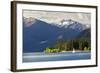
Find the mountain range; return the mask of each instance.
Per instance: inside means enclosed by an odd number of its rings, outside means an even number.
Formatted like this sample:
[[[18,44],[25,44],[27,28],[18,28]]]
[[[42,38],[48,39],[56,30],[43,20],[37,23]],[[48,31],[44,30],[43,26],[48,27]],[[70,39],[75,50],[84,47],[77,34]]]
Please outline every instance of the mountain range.
[[[65,40],[75,39],[77,37],[79,38],[80,36],[81,38],[84,32],[84,36],[86,32],[87,34],[90,33],[89,30],[86,30],[90,28],[88,28],[83,24],[76,21],[70,19],[68,20],[63,20],[61,21],[61,25],[59,25],[55,23],[48,23],[48,22],[33,18],[23,18],[23,52],[42,52],[46,47],[51,46],[58,40],[60,39],[62,40],[66,39]]]

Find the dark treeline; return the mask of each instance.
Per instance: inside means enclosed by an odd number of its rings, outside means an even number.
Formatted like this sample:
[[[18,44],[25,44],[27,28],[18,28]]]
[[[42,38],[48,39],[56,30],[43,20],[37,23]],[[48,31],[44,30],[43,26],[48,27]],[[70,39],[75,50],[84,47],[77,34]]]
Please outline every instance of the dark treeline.
[[[57,42],[51,47],[47,47],[45,50],[45,52],[57,52],[68,51],[72,51],[74,48],[74,50],[85,51],[90,51],[91,49],[91,41],[88,39],[86,38],[82,39],[84,38],[80,39],[68,40],[57,40]]]

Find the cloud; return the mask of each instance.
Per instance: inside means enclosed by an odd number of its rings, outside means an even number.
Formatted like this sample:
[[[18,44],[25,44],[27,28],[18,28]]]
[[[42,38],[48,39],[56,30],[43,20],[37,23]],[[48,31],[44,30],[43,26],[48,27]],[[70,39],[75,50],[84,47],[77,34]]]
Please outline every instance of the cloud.
[[[23,12],[23,16],[26,17],[31,17],[45,21],[46,21],[50,23],[58,23],[56,24],[60,23],[60,21],[64,19],[69,20],[67,19],[72,19],[76,21],[80,22],[84,24],[91,24],[91,14],[89,13],[81,13],[77,12],[79,13],[73,12],[60,12],[46,11],[32,11],[24,10]]]
[[[43,41],[41,41],[40,44],[48,43],[47,42],[47,40]]]

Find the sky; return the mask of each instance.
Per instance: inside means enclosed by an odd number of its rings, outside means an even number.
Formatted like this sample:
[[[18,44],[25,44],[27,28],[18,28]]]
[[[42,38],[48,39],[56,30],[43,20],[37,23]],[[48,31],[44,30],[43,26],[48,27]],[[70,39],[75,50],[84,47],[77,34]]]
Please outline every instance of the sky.
[[[30,18],[30,17],[38,19],[51,23],[59,23],[57,24],[61,23],[61,20],[65,19],[66,20],[70,19],[80,22],[84,24],[86,24],[90,25],[91,23],[91,14],[89,13],[82,13],[78,12],[80,13],[76,12],[78,13],[74,12],[61,12],[47,11],[41,11],[27,10],[23,10],[23,16],[26,18]]]

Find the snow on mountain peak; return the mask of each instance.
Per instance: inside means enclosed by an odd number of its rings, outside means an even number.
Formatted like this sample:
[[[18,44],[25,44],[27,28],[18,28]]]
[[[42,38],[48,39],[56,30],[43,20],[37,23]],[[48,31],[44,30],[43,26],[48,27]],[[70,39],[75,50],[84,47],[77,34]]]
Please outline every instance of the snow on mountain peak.
[[[64,19],[60,22],[64,25],[68,25],[74,23],[74,21],[70,19],[68,20],[64,20]]]
[[[74,21],[70,19],[68,20],[63,19],[61,22],[61,26],[63,27],[64,26],[66,28],[71,24],[75,23],[74,22]]]
[[[81,30],[82,29],[83,30],[87,28],[89,28],[91,27],[87,24],[83,24],[77,21],[70,19],[63,19],[58,22],[51,23],[50,21],[41,19],[36,19],[31,17],[29,18],[24,18],[24,23],[26,27],[28,27],[32,25],[33,24],[38,20],[45,22],[51,25],[58,26],[56,27],[63,28],[61,27],[66,28],[68,28]]]
[[[29,27],[30,26],[36,22],[36,19],[31,17],[29,18],[24,18],[24,26]]]

